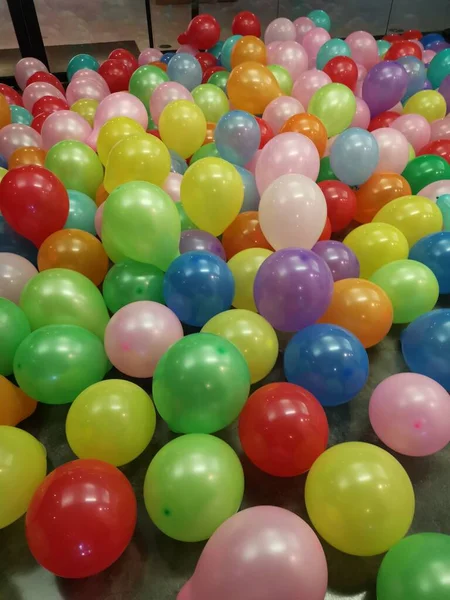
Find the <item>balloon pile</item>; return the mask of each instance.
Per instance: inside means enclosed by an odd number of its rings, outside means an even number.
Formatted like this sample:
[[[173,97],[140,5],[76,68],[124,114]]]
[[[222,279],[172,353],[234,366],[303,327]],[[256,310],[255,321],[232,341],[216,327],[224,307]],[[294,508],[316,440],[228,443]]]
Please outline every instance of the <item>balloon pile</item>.
[[[315,531],[334,548],[355,556],[371,556],[387,552],[378,575],[378,600],[421,598],[420,589],[436,600],[450,597],[450,537],[437,533],[405,537],[414,517],[414,491],[407,472],[391,454],[372,443],[344,442],[327,449],[330,416],[335,407],[351,402],[365,388],[371,371],[368,350],[383,341],[394,324],[404,325],[400,344],[409,371],[388,377],[373,390],[367,414],[375,433],[388,449],[414,458],[435,454],[450,442],[450,309],[433,310],[440,295],[450,294],[450,46],[441,35],[409,31],[376,41],[370,33],[356,30],[344,40],[330,36],[331,22],[325,11],[315,10],[297,19],[276,18],[263,33],[257,15],[246,11],[233,18],[231,37],[221,41],[218,21],[208,13],[195,17],[181,35],[176,53],[147,48],[138,57],[116,48],[102,64],[88,54],[75,55],[68,64],[66,87],[36,58],[22,58],[15,67],[18,91],[2,83],[0,93],[0,529],[25,515],[27,544],[38,563],[59,577],[82,578],[101,572],[119,558],[131,540],[136,525],[137,501],[130,483],[118,468],[138,458],[152,441],[158,419],[178,436],[156,452],[141,485],[149,518],[165,535],[182,542],[208,541],[192,579],[181,589],[177,600],[300,600],[325,600],[328,563],[314,529],[293,513],[273,506],[255,507],[238,513],[244,495],[244,472],[235,450],[213,434],[237,421],[242,451],[255,467],[276,478],[306,474],[305,506]],[[17,426],[44,405],[67,405],[66,438],[76,458],[46,475],[46,451],[37,439]],[[272,375],[280,350],[280,337],[288,342],[282,357],[285,378]]]

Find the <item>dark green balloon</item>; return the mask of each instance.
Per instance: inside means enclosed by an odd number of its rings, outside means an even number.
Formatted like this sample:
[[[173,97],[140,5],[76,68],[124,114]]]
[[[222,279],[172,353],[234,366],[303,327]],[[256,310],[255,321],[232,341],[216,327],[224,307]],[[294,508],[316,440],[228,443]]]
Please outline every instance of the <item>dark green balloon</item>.
[[[198,227],[190,220],[185,211],[180,201],[179,203],[175,203],[177,209],[180,217],[181,227],[181,231],[191,230],[194,229],[198,229]]]
[[[0,298],[0,375],[8,376],[13,373],[13,364],[14,356],[20,344],[31,332],[31,327],[25,314],[21,308],[6,298]]]
[[[323,157],[320,161],[320,168],[319,173],[317,179],[317,183],[322,181],[333,180],[338,180],[338,177],[334,173],[331,167],[330,162],[330,157]]]
[[[212,74],[210,78],[208,79],[208,83],[218,86],[226,95],[227,91],[227,84],[230,74],[228,71],[219,71]]]
[[[133,302],[140,301],[152,301],[164,304],[163,289],[164,272],[158,268],[150,264],[145,264],[128,259],[113,266],[108,273],[103,283],[103,294],[105,302],[109,310],[114,313],[124,306]]]
[[[435,155],[421,155],[409,162],[403,172],[402,175],[408,182],[414,195],[428,185],[439,180],[450,179],[450,166],[445,159]]]
[[[209,157],[215,157],[220,158],[220,155],[214,142],[207,144],[200,147],[193,155],[190,161],[190,165],[201,159]]]

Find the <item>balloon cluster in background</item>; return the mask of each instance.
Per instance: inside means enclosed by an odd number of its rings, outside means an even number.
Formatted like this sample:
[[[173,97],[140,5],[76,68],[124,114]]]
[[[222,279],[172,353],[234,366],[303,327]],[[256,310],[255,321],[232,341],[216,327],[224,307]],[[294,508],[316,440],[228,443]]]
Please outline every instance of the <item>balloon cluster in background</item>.
[[[402,354],[411,372],[391,376],[378,385],[370,398],[369,419],[378,438],[391,450],[414,458],[439,452],[450,440],[450,310],[433,310],[440,295],[450,292],[450,47],[441,35],[409,31],[377,41],[369,32],[355,31],[344,40],[330,36],[331,22],[325,11],[316,10],[293,21],[279,17],[262,33],[258,17],[249,11],[235,15],[230,38],[221,41],[219,23],[208,13],[195,17],[179,37],[179,50],[166,53],[147,47],[138,57],[118,48],[101,64],[89,54],[74,55],[67,67],[67,88],[38,60],[24,57],[16,66],[16,82],[22,93],[0,84],[0,528],[26,515],[26,535],[31,552],[41,565],[60,577],[81,578],[100,572],[118,559],[130,541],[136,524],[136,499],[130,483],[117,468],[136,459],[153,439],[157,415],[178,435],[152,459],[143,483],[144,504],[154,524],[169,537],[185,542],[209,540],[193,576],[179,594],[179,600],[248,600],[249,588],[258,599],[325,600],[328,567],[317,535],[301,518],[279,507],[254,507],[237,514],[244,494],[244,475],[237,453],[213,434],[237,420],[242,450],[255,466],[273,477],[292,477],[306,472],[305,506],[314,529],[334,548],[361,557],[388,552],[378,575],[378,600],[415,598],[424,580],[433,598],[449,597],[450,537],[426,533],[403,539],[414,517],[414,490],[406,471],[392,455],[373,444],[345,442],[327,450],[329,428],[325,410],[350,402],[366,385],[370,368],[367,350],[383,341],[394,323],[406,325],[401,335]],[[42,404],[68,404],[66,439],[77,460],[64,464],[47,476],[44,446],[17,426]],[[279,332],[290,334],[282,359],[286,381],[272,381],[250,393],[250,386],[269,377],[279,355]],[[152,380],[152,399],[140,385],[108,375],[112,366],[125,376]],[[445,560],[437,571],[432,563],[437,554]]]

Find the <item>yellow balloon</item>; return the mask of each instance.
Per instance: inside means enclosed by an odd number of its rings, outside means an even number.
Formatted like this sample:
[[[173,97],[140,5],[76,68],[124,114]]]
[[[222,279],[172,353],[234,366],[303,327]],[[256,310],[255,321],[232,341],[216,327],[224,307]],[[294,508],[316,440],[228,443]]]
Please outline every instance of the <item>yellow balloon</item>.
[[[0,181],[1,181],[8,171],[7,170],[7,169],[0,167]]]
[[[105,172],[104,187],[109,194],[118,186],[131,181],[140,181],[149,182],[161,186],[170,172],[171,161],[169,151],[162,141],[151,135],[147,134],[143,136],[133,136],[124,138],[115,145],[109,154]]]
[[[37,488],[46,476],[46,452],[44,446],[34,437],[24,430],[9,426],[0,426],[0,530],[18,519],[26,512],[32,497]]]
[[[367,279],[377,270],[384,265],[396,260],[407,259],[409,252],[409,247],[408,242],[405,236],[398,228],[386,223],[371,222],[357,227],[344,238],[343,243],[349,247],[356,255],[360,264],[360,277]]]
[[[96,100],[85,98],[76,101],[69,109],[77,113],[81,116],[93,127],[95,114],[99,104],[100,103]]]
[[[136,384],[122,380],[106,380],[90,386],[77,397],[71,406],[66,419],[66,434],[69,445],[75,454],[82,459],[98,459],[116,466],[122,466],[132,461],[143,452],[150,442],[155,431],[156,419],[155,409],[149,395]]]
[[[270,373],[277,359],[279,348],[278,339],[274,329],[263,317],[256,313],[246,310],[235,309],[226,311],[216,315],[205,324],[201,331],[218,335],[233,343],[241,352],[246,360],[250,373],[252,383],[258,382]]]
[[[405,236],[411,248],[419,239],[430,234],[438,232],[442,230],[443,222],[442,214],[437,205],[426,197],[415,195],[408,195],[393,200],[384,206],[374,217],[373,222],[388,223],[398,228]]]
[[[416,156],[416,154],[414,148],[411,144],[408,144],[409,148],[409,153],[408,162],[411,162]]]
[[[437,90],[424,90],[413,95],[406,103],[404,107],[404,114],[416,113],[424,117],[430,123],[434,121],[445,117],[447,108],[445,98]]]
[[[141,125],[132,119],[125,117],[116,117],[106,122],[100,129],[97,142],[97,152],[103,165],[106,165],[109,154],[114,145],[121,140],[127,137],[140,135],[145,136],[146,132]]]
[[[232,304],[235,308],[248,310],[257,312],[253,294],[253,286],[257,271],[261,265],[273,252],[270,250],[262,248],[250,248],[237,253],[228,261],[228,265],[233,275],[235,283],[235,293]]]
[[[244,191],[242,180],[236,168],[230,163],[220,158],[208,157],[197,161],[186,170],[181,183],[181,201],[186,214],[197,227],[216,236],[222,233],[233,221],[239,213],[243,203]]]
[[[349,442],[336,445],[324,452],[313,464],[306,480],[305,493],[306,508],[313,525],[320,535],[332,546],[345,553],[360,556],[371,556],[384,553],[406,535],[414,516],[415,502],[413,487],[408,475],[400,463],[386,451],[374,445],[360,442]]]
[[[179,100],[170,103],[165,107],[160,116],[159,123],[159,132],[162,140],[168,148],[175,151],[185,159],[191,156],[197,150],[201,147],[205,139],[207,130],[207,125],[205,117],[201,109],[195,103],[185,100]]]

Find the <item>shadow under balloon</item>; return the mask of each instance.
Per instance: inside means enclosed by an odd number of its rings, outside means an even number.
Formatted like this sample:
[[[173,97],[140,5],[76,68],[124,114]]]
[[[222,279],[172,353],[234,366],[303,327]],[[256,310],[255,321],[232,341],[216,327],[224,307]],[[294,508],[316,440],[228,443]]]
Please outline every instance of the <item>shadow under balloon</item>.
[[[28,240],[14,231],[7,223],[2,215],[0,213],[0,252],[6,252],[19,255],[28,260],[35,266],[37,266],[37,259],[38,249]]]

